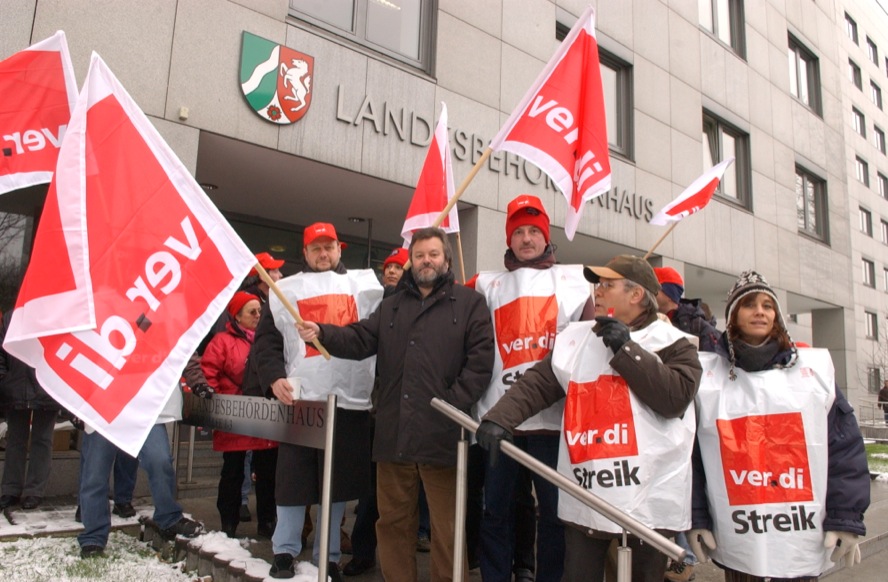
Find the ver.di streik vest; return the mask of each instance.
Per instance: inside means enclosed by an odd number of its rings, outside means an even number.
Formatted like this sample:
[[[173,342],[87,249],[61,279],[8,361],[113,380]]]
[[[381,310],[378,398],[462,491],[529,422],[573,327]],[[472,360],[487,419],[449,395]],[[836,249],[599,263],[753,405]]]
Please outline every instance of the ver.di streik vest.
[[[707,495],[717,547],[711,557],[725,566],[757,576],[792,578],[817,575],[831,567],[830,551],[823,548],[824,532],[822,526],[827,485],[828,453],[827,417],[835,397],[834,369],[828,350],[799,348],[799,361],[791,368],[749,373],[735,367],[736,381],[729,380],[730,362],[715,354],[700,354],[703,376],[696,400],[699,416],[697,433],[707,480]]]
[[[484,272],[478,275],[475,288],[485,296],[492,315],[496,343],[495,360],[491,384],[473,409],[473,415],[477,421],[496,404],[509,388],[528,369],[537,363],[552,349],[556,335],[571,322],[578,320],[590,295],[590,283],[584,278],[581,265],[555,265],[547,269],[522,268],[508,272]],[[561,401],[528,419],[516,428],[520,431],[537,430],[560,430],[563,405]]]
[[[297,332],[293,318],[274,293],[268,299],[277,329],[281,332],[284,342],[284,353],[288,378],[298,377],[301,381],[301,400],[325,400],[329,394],[336,394],[338,407],[355,410],[367,410],[371,408],[370,397],[375,375],[376,356],[359,361],[345,360],[333,357],[328,361],[310,344],[303,342]],[[292,302],[304,320],[339,325],[346,325],[367,317],[376,309],[382,298],[383,290],[372,270],[349,270],[344,275],[329,271],[320,273],[304,272],[282,279],[276,283],[286,297]]]
[[[689,407],[682,418],[668,419],[656,413],[638,399],[626,383],[609,364],[614,354],[592,330],[595,321],[572,323],[559,334],[552,357],[552,369],[566,393],[558,471],[578,484],[651,528],[684,531],[690,528],[691,488],[691,457],[696,421],[693,407]],[[618,533],[623,530],[616,524],[567,494],[560,494],[557,513],[561,519],[600,531]],[[689,336],[665,322],[658,320],[643,329],[631,333],[630,338],[652,354]]]

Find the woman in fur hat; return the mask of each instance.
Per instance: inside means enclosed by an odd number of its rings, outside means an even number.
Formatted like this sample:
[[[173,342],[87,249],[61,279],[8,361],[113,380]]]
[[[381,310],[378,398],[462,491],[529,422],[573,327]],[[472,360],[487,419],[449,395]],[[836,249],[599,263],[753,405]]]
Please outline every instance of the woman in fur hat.
[[[694,452],[693,510],[690,542],[699,559],[705,562],[710,557],[724,570],[726,582],[759,582],[766,578],[810,582],[843,558],[849,567],[860,561],[859,538],[866,532],[862,517],[870,502],[870,482],[862,436],[850,405],[835,384],[833,364],[826,349],[800,348],[791,341],[775,292],[760,274],[746,270],[729,292],[726,313],[727,328],[713,354],[700,354],[704,377],[696,400],[698,416],[697,445]]]

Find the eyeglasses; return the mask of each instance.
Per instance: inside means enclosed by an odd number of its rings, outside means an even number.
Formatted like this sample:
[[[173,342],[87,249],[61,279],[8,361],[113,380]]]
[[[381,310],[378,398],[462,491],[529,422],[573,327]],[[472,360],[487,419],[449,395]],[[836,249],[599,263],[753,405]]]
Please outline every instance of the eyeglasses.
[[[246,313],[250,315],[257,315],[261,314],[261,309],[258,308],[247,311]]]
[[[596,285],[606,291],[617,288],[617,282],[624,280],[622,279],[617,279],[609,281],[601,281]]]

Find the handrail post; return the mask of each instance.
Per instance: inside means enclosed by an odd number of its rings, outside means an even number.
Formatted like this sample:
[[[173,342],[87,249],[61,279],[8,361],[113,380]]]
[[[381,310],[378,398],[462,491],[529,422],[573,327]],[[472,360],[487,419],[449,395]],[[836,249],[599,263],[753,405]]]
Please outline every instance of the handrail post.
[[[329,393],[327,400],[324,453],[323,472],[319,513],[319,537],[320,541],[318,563],[318,582],[327,582],[329,555],[329,539],[331,527],[332,486],[333,472],[333,461],[335,441],[336,411],[337,396]]]
[[[455,514],[453,582],[463,582],[464,572],[463,566],[465,562],[465,525],[467,490],[467,466],[468,444],[465,433],[465,429],[461,429],[461,438],[457,444],[456,501]]]
[[[189,428],[189,442],[187,462],[186,483],[190,484],[194,483],[193,478],[193,472],[194,454],[196,434],[196,427],[192,425]]]
[[[632,551],[628,544],[627,536],[628,532],[624,528],[622,536],[622,543],[617,549],[617,582],[630,582],[632,578]]]

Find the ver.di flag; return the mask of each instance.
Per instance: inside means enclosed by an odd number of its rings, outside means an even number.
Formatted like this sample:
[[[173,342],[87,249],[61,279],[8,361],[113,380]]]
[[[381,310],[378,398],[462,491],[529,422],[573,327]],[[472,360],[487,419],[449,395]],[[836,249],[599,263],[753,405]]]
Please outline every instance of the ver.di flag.
[[[708,204],[717,188],[726,170],[735,158],[730,157],[711,168],[684,190],[681,195],[661,210],[650,220],[650,224],[664,226],[668,223],[675,223],[700,210]]]
[[[566,197],[568,206],[564,229],[569,240],[573,240],[585,202],[610,190],[611,176],[605,113],[598,49],[594,27],[594,10],[588,7],[490,145],[493,151],[505,150],[526,158],[548,174]]]
[[[88,76],[73,113],[34,242],[34,247],[4,343],[6,350],[36,369],[38,381],[56,400],[127,453],[136,455],[172,391],[178,388],[181,370],[256,260],[100,58],[93,53]]]
[[[15,54],[0,62],[0,194],[29,186],[51,182],[60,146],[77,97],[77,87],[64,32],[58,31],[51,37]]]
[[[442,101],[442,111],[431,142],[402,230],[405,247],[409,246],[413,232],[421,228],[432,226],[454,195],[455,191],[451,158],[451,152],[447,130],[447,107]],[[458,211],[454,204],[439,226],[447,233],[459,232]]]

